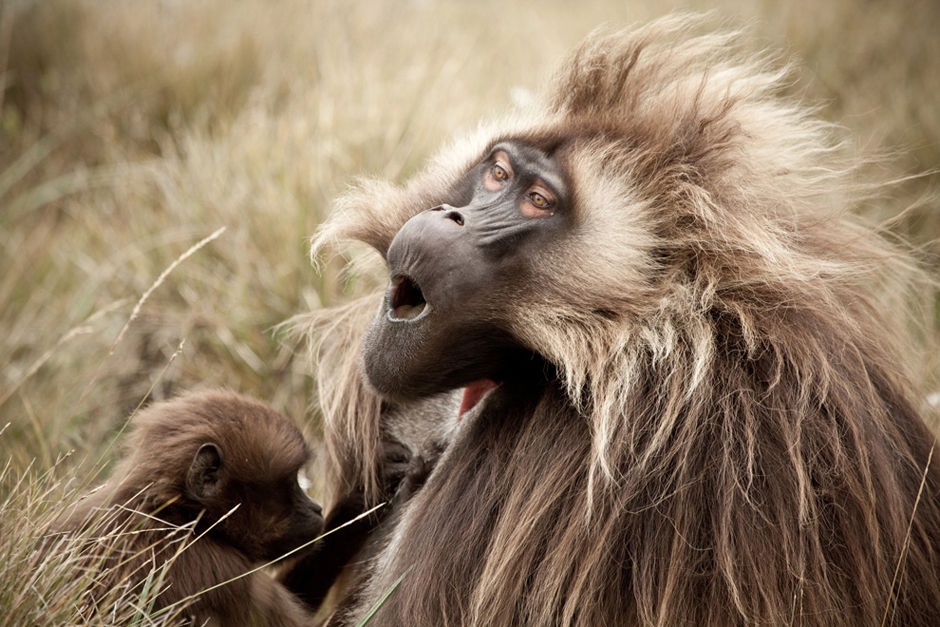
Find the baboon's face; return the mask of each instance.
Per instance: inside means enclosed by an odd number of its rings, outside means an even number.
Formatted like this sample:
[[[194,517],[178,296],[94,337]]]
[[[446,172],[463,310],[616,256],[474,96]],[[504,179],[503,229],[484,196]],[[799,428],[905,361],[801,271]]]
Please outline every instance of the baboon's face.
[[[322,532],[324,521],[320,505],[309,498],[300,484],[300,474],[308,455],[301,433],[291,425],[280,431],[269,431],[270,441],[259,442],[250,452],[225,428],[220,428],[215,441],[204,442],[194,455],[186,474],[186,495],[201,510],[214,535],[243,553],[252,561],[263,561],[276,558],[313,540]],[[271,452],[259,458],[258,451]]]
[[[298,482],[297,472],[281,475],[263,476],[259,473],[254,479],[234,481],[230,484],[229,507],[239,506],[222,524],[222,530],[231,542],[251,558],[258,561],[274,559],[313,540],[322,532],[324,522],[321,507],[309,498]]]
[[[532,261],[536,253],[557,242],[569,226],[571,205],[565,174],[556,157],[541,148],[518,140],[497,143],[456,185],[446,203],[429,209],[411,218],[395,236],[386,254],[391,281],[384,303],[367,336],[364,354],[367,377],[380,393],[394,397],[422,396],[486,380],[499,381],[515,376],[532,358],[506,330],[522,285],[539,273]]]

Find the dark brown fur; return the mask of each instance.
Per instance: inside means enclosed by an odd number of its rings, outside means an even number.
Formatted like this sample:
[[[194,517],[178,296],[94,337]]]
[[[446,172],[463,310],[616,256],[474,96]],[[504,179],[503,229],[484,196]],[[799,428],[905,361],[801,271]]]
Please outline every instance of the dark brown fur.
[[[208,588],[237,577],[317,536],[323,526],[318,507],[297,491],[296,474],[310,456],[302,434],[288,418],[256,401],[227,392],[205,392],[153,405],[134,417],[124,456],[107,482],[77,504],[57,525],[61,532],[80,533],[87,561],[101,566],[100,585],[92,595],[109,594],[114,588],[127,587],[129,599],[140,593],[148,576],[165,572],[166,579],[156,584],[164,587],[152,608],[158,611],[183,601],[181,616],[191,617],[195,624],[292,626],[309,624],[309,615],[287,589],[266,573],[257,572],[205,593]],[[219,479],[218,489],[201,491],[191,471],[199,450],[207,442],[221,450],[221,464],[209,480]]]
[[[498,124],[450,148],[404,187],[369,181],[344,198],[318,243],[350,237],[383,251],[408,218],[448,199],[449,189],[498,139],[515,138],[550,148],[569,174],[577,205],[565,241],[532,261],[539,272],[520,285],[508,330],[558,373],[554,379],[501,387],[462,425],[421,491],[404,507],[391,539],[373,564],[359,604],[342,610],[347,621],[359,618],[401,579],[375,617],[377,624],[447,625],[934,624],[940,614],[940,468],[932,458],[935,440],[920,416],[922,402],[905,367],[914,354],[907,326],[910,297],[924,287],[910,259],[847,214],[852,190],[830,140],[833,130],[775,94],[785,73],[741,55],[732,36],[689,36],[691,20],[673,17],[634,32],[592,36],[566,63],[539,109]],[[328,444],[347,458],[345,482],[366,484],[379,473],[383,413],[353,368],[329,377],[341,401],[327,407]],[[376,298],[354,305],[368,316],[379,306]]]
[[[446,427],[457,410],[457,400],[451,395],[444,395],[402,407],[386,406],[383,411],[383,430],[380,444],[381,462],[376,469],[377,487],[370,491],[363,482],[349,481],[334,487],[335,496],[332,500],[325,522],[325,529],[333,531],[321,542],[317,550],[294,563],[281,580],[310,608],[320,607],[334,583],[340,581],[336,595],[342,605],[354,603],[370,573],[367,565],[384,547],[396,525],[406,504],[423,485],[449,441],[449,432]],[[370,510],[374,510],[367,517],[360,516]]]

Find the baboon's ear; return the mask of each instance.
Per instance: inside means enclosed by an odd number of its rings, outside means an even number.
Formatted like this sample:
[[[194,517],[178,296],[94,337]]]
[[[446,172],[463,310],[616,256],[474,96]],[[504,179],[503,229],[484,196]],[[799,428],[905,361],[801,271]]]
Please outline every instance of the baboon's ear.
[[[186,479],[186,488],[189,495],[198,501],[202,501],[215,495],[220,487],[222,476],[220,472],[223,464],[222,450],[215,444],[210,442],[202,445],[197,451],[189,468]]]

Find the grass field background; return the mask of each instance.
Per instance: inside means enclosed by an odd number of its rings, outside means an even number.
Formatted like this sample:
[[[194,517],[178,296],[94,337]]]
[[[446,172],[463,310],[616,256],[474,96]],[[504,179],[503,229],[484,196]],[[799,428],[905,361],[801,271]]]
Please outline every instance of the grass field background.
[[[790,96],[819,107],[820,115],[844,126],[848,150],[876,159],[859,177],[897,181],[858,210],[914,245],[929,272],[939,275],[940,210],[935,196],[940,165],[940,5],[932,1],[887,3],[855,1],[661,2],[499,2],[201,1],[0,0],[0,552],[0,604],[10,625],[73,622],[81,587],[65,583],[66,558],[37,570],[33,548],[54,513],[94,481],[116,453],[110,445],[136,407],[192,388],[223,386],[260,397],[300,421],[313,441],[318,433],[311,373],[299,348],[272,329],[295,314],[342,300],[350,288],[332,262],[318,274],[310,264],[306,242],[334,198],[359,173],[403,180],[450,134],[509,107],[539,87],[561,56],[594,28],[626,26],[678,9],[713,10],[704,20],[708,27],[746,27],[753,50],[775,49],[796,65]],[[924,365],[924,394],[937,391],[937,360]],[[124,607],[116,622],[143,621],[147,611]]]

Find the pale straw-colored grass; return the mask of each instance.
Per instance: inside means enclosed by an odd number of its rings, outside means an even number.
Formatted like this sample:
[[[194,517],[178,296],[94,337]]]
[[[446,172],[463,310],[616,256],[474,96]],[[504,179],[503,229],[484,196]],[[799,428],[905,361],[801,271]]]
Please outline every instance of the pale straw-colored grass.
[[[644,21],[673,8],[715,8],[707,23],[749,26],[754,49],[779,49],[797,62],[799,80],[791,89],[847,127],[851,150],[890,157],[859,175],[898,180],[940,168],[940,40],[933,31],[940,14],[935,3],[868,3],[863,12],[853,0],[779,2],[605,2],[475,3],[442,2],[244,1],[100,3],[94,0],[18,0],[0,3],[0,356],[0,461],[5,469],[0,487],[0,604],[10,625],[74,622],[84,583],[71,581],[69,548],[38,564],[29,556],[46,523],[88,486],[113,457],[112,441],[136,406],[196,387],[224,386],[258,396],[301,421],[312,440],[317,437],[318,417],[309,408],[314,387],[301,353],[271,332],[279,322],[374,282],[376,276],[340,274],[340,261],[327,261],[318,275],[309,264],[307,240],[335,196],[358,173],[403,179],[452,132],[506,109],[540,86],[559,57],[594,27]],[[892,232],[920,246],[926,263],[936,270],[940,212],[930,195],[938,177],[928,175],[902,181],[862,209],[878,222],[908,211],[888,225]],[[146,623],[146,602],[114,597],[115,624]],[[925,393],[938,390],[939,357],[924,367]],[[182,259],[190,248],[214,233],[217,237]]]

